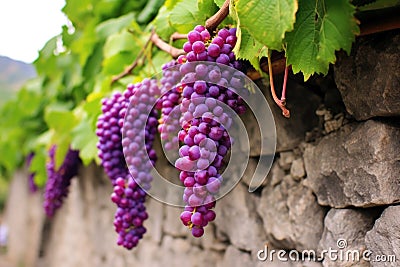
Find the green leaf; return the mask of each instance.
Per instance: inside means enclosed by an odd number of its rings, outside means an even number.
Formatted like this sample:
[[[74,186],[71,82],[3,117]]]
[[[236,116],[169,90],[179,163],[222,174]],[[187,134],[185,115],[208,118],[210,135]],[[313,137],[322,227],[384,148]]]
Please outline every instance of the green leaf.
[[[114,17],[119,14],[119,9],[121,6],[125,1],[123,0],[96,0],[94,3],[93,8],[94,6],[93,11],[95,15],[101,19],[104,17]],[[136,2],[138,1],[133,1]]]
[[[180,0],[166,0],[164,4],[164,5],[168,10],[172,10],[175,6]]]
[[[92,15],[93,5],[91,1],[92,0],[68,0],[62,10],[68,17],[70,21],[74,24],[74,27],[80,29],[85,27],[87,21],[91,19]]]
[[[210,17],[215,14],[218,9],[218,7],[214,2],[214,0],[198,0],[197,5],[198,9],[200,13],[206,16],[206,18]]]
[[[238,59],[244,59],[248,60],[257,71],[261,71],[259,63],[259,62],[262,56],[267,56],[267,50],[264,45],[263,45],[256,40],[250,35],[246,29],[241,29],[240,34],[240,47],[238,46],[237,45],[235,51],[237,51],[236,54]]]
[[[67,153],[70,147],[70,136],[62,135],[61,137],[57,139],[56,149],[55,154],[55,169],[57,170],[60,168],[64,161]]]
[[[66,132],[68,132],[77,125],[77,120],[73,112],[65,108],[57,106],[47,107],[45,114],[45,121],[49,127],[61,133]]]
[[[235,4],[234,8],[240,21],[240,27],[247,29],[251,36],[259,42],[270,49],[281,50],[282,48],[282,43],[286,32],[293,30],[293,26],[295,21],[295,15],[298,7],[297,0],[238,0]]]
[[[91,122],[87,120],[82,120],[80,124],[75,127],[72,132],[72,140],[71,144],[72,148],[80,151],[79,154],[85,166],[92,162],[92,160],[96,158],[97,154],[97,147],[96,147],[98,139],[96,135],[94,130],[91,126]]]
[[[31,164],[29,170],[30,172],[35,173],[34,182],[40,187],[41,187],[45,185],[47,179],[46,166],[47,157],[48,157],[46,149],[42,146],[39,146],[34,152],[34,156],[32,159]]]
[[[112,35],[108,37],[106,43],[105,42],[103,53],[104,53],[104,57],[107,58],[111,57],[121,52],[126,51],[133,51],[140,50],[140,48],[133,37],[132,34],[126,31],[122,31],[124,32],[117,33]]]
[[[57,146],[55,157],[55,166],[57,170],[60,167],[64,160],[66,154],[70,146],[71,134],[72,129],[77,125],[78,121],[76,117],[73,112],[62,107],[57,106],[53,106],[46,109],[45,116],[45,120],[51,130],[51,144]]]
[[[201,19],[205,17],[200,14],[197,8],[197,0],[183,0],[174,6],[173,10],[171,12],[170,17],[170,21],[173,27],[178,31],[182,33],[186,33],[193,29],[196,25],[200,24],[204,24],[204,21]]]
[[[221,7],[225,1],[226,0],[214,0],[214,3],[219,7]]]
[[[329,67],[329,63],[334,63],[336,59],[335,51],[342,49],[349,53],[356,34],[359,34],[359,28],[354,17],[355,8],[350,4],[348,0],[323,0],[317,1],[299,0],[299,8],[293,32],[288,33],[286,38],[287,46],[286,54],[287,58],[287,64],[292,66],[294,73],[302,72],[306,81],[313,73],[318,73],[327,74]]]
[[[122,30],[128,27],[133,23],[134,23],[135,17],[134,13],[128,13],[128,14],[121,16],[120,17],[107,20],[97,25],[95,31],[97,35],[100,39],[105,39],[109,36]]]
[[[400,5],[400,0],[377,0],[373,1],[363,0],[365,1],[362,0],[358,1],[352,1],[353,6],[354,5],[360,6],[360,4],[364,3],[369,3],[358,8],[358,11],[362,11],[361,12],[365,11],[376,10],[393,7],[398,6]],[[358,4],[354,3],[357,2],[358,2]]]
[[[93,52],[93,48],[96,44],[98,41],[95,31],[96,24],[93,20],[85,25],[85,28],[82,30],[77,32],[77,39],[72,43],[70,47],[71,51],[78,55],[79,55],[79,64],[84,65],[88,58],[92,53]]]
[[[102,63],[103,67],[102,71],[104,75],[115,75],[123,71],[125,67],[126,67],[132,63],[135,59],[137,55],[136,53],[136,55],[131,52],[120,52],[111,57],[105,59]],[[110,84],[109,82],[108,85]]]
[[[153,24],[157,33],[162,39],[167,40],[168,40],[171,35],[175,32],[175,28],[171,27],[169,20],[170,16],[170,10],[167,9],[165,5],[160,8],[158,15],[154,20],[153,19],[152,26]]]

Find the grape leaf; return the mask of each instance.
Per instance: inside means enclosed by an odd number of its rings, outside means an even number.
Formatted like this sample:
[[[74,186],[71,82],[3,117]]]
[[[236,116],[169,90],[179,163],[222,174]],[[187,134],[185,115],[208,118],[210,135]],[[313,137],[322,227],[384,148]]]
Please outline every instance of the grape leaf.
[[[140,51],[140,49],[139,44],[136,43],[131,33],[130,33],[126,31],[122,31],[124,32],[117,33],[112,35],[108,37],[103,49],[104,57],[107,58],[111,57],[115,55],[124,51]]]
[[[128,52],[124,51],[126,52],[121,52],[116,54],[111,57],[107,58],[104,59],[102,63],[103,67],[102,72],[105,75],[114,75],[119,73],[123,71],[125,67],[126,67],[131,64],[134,59],[136,58],[137,54],[133,54],[132,52]],[[111,83],[108,83],[108,87],[109,85]]]
[[[225,1],[226,0],[214,0],[214,3],[219,7],[221,7]]]
[[[117,18],[107,20],[101,23],[96,26],[95,31],[97,35],[100,39],[105,39],[109,36],[115,33],[120,31],[125,28],[134,23],[135,16],[134,13],[128,13],[128,14],[121,16]]]
[[[240,31],[240,43],[238,43],[237,49],[234,51],[238,51],[236,53],[238,59],[247,59],[257,71],[261,71],[259,61],[262,56],[267,56],[267,49],[265,49],[265,46],[260,43],[252,37],[246,29],[242,28]]]
[[[217,5],[214,2],[214,0],[198,0],[197,4],[200,14],[202,14],[207,18],[212,16],[218,9]]]
[[[34,155],[35,155],[32,159],[29,170],[30,172],[35,173],[34,180],[35,184],[36,184],[40,187],[44,186],[46,182],[47,178],[46,166],[47,152],[43,146],[39,146],[35,151]]]
[[[46,109],[45,116],[44,118],[50,129],[51,135],[51,144],[57,145],[55,156],[55,165],[57,169],[61,166],[69,147],[70,143],[71,135],[70,136],[71,131],[76,125],[79,122],[73,112],[67,109],[61,107],[51,106]]]
[[[298,7],[297,0],[239,0],[235,2],[234,8],[240,21],[240,27],[247,29],[251,36],[259,42],[269,48],[269,49],[282,50],[282,43],[286,32],[293,30],[293,26],[295,21],[295,15]]]
[[[203,24],[202,18],[204,18],[204,16],[200,14],[198,9],[196,0],[183,0],[175,5],[171,12],[170,17],[170,21],[173,27],[178,31],[182,33],[186,33],[193,29],[197,24]]]
[[[312,74],[317,73],[327,74],[329,67],[329,63],[334,63],[336,59],[335,51],[342,49],[349,53],[356,34],[359,34],[359,28],[354,17],[355,8],[350,4],[348,0],[323,0],[317,1],[299,0],[299,8],[293,31],[288,33],[286,38],[287,46],[286,54],[287,60],[287,64],[292,66],[294,73],[302,72],[306,81]]]
[[[51,106],[53,107],[47,107],[45,114],[45,120],[49,127],[50,128],[54,129],[58,132],[63,132],[68,131],[74,127],[76,125],[77,121],[75,116],[72,111],[69,110],[62,107]]]
[[[172,10],[173,8],[180,0],[166,0],[164,4],[164,5],[168,10]]]
[[[157,33],[162,39],[167,40],[175,30],[170,24],[169,21],[170,14],[170,10],[167,9],[166,6],[162,6],[159,11],[157,17],[153,20],[152,25],[154,25],[155,29]]]
[[[80,151],[79,154],[85,166],[87,166],[92,160],[96,158],[97,154],[97,149],[96,145],[97,145],[98,138],[95,133],[91,126],[89,121],[85,120],[82,120],[81,123],[76,126],[72,131],[72,139],[71,146],[72,148]]]

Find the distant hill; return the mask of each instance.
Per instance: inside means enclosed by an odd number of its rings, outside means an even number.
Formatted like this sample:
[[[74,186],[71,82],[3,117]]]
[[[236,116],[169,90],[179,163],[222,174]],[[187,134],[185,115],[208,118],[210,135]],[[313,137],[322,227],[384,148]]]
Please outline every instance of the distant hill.
[[[33,65],[23,62],[11,59],[11,58],[0,56],[0,104],[4,103],[8,99],[18,90],[21,88],[21,87],[27,80],[36,76],[36,73]]]

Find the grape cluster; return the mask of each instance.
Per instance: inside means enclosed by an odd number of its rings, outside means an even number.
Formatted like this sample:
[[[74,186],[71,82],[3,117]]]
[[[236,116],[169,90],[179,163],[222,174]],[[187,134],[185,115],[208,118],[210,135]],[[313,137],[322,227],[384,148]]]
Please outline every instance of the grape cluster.
[[[55,163],[55,157],[56,147],[55,145],[50,148],[49,153],[49,160],[46,166],[47,174],[47,180],[45,188],[44,197],[44,205],[45,212],[48,217],[53,217],[57,209],[61,207],[64,198],[67,197],[69,191],[68,191],[72,178],[77,175],[80,161],[79,156],[79,151],[69,149],[62,164],[58,170],[56,170]]]
[[[183,48],[187,54],[163,66],[163,76],[160,81],[161,89],[157,85],[157,81],[148,79],[133,85],[129,85],[124,93],[115,93],[108,99],[102,100],[102,114],[98,119],[97,128],[99,155],[102,164],[114,187],[111,199],[117,206],[114,221],[115,230],[119,235],[117,243],[129,249],[135,247],[146,231],[143,222],[148,216],[144,205],[146,194],[153,178],[150,173],[156,161],[156,155],[153,145],[157,129],[167,151],[179,146],[179,156],[175,163],[175,167],[180,170],[180,179],[185,187],[183,198],[186,205],[180,217],[184,225],[190,228],[193,236],[198,237],[204,235],[204,227],[217,216],[214,211],[215,202],[223,183],[221,173],[224,167],[224,158],[231,148],[233,140],[228,133],[232,123],[233,112],[241,115],[245,110],[244,100],[238,94],[249,93],[244,87],[244,74],[239,71],[241,64],[236,59],[233,50],[237,40],[235,28],[222,28],[213,38],[204,26],[198,25],[188,35],[188,39]],[[161,116],[159,120],[155,109],[160,110]],[[160,96],[156,102],[155,96]]]
[[[188,40],[183,46],[184,51],[188,54],[184,56],[187,61],[191,62],[198,61],[202,61],[215,62],[221,64],[228,65],[236,69],[240,69],[241,65],[239,61],[237,61],[233,50],[237,41],[236,32],[236,28],[229,28],[231,29],[224,28],[218,31],[217,35],[210,41],[211,36],[209,32],[201,25],[197,25],[194,29],[188,33]]]
[[[157,118],[158,116],[157,112],[153,106],[156,103],[155,96],[161,94],[156,80],[144,79],[143,81],[134,85],[129,85],[124,94],[125,98],[129,100],[130,106],[125,110],[126,115],[122,131],[122,141],[123,151],[127,165],[131,174],[139,185],[145,190],[149,190],[152,177],[150,173],[152,167],[155,163],[156,159],[156,153],[153,148],[153,144],[157,130],[158,122]]]
[[[128,100],[119,92],[115,92],[110,98],[104,98],[102,101],[102,114],[98,117],[96,134],[99,138],[97,145],[98,151],[99,149],[98,155],[101,160],[101,163],[106,173],[114,186],[117,177],[124,177],[127,175],[127,171],[121,143],[122,137],[121,130]]]
[[[30,192],[33,193],[37,192],[38,188],[38,187],[34,180],[35,174],[36,173],[30,172],[29,171],[28,178],[28,187]],[[26,164],[28,169],[28,171],[30,167],[34,156],[34,155],[33,151],[31,154],[30,152],[26,158]]]
[[[181,102],[182,87],[176,84],[180,81],[181,77],[179,70],[177,61],[173,60],[163,65],[162,70],[162,78],[160,79],[161,85],[161,95],[157,102],[157,108],[161,110],[161,116],[159,120],[159,124],[158,129],[162,141],[165,142],[164,146],[166,150],[171,150],[178,147],[179,141],[176,135],[180,128],[179,120],[180,118],[180,113],[174,111],[174,108],[179,106]]]
[[[203,235],[205,226],[211,221],[215,219],[215,213],[212,209],[215,205],[215,197],[218,193],[223,181],[220,172],[224,166],[223,160],[231,147],[232,141],[228,131],[232,124],[232,111],[241,114],[246,110],[243,100],[237,93],[244,91],[243,73],[231,68],[222,65],[239,68],[240,64],[236,60],[232,50],[236,43],[236,29],[221,29],[211,41],[210,35],[204,26],[197,26],[188,35],[188,41],[183,45],[187,55],[178,59],[182,64],[179,69],[182,76],[181,85],[183,89],[181,109],[182,115],[180,122],[182,128],[177,136],[183,144],[179,150],[179,157],[175,163],[175,167],[181,171],[180,178],[185,187],[183,199],[186,204],[185,208],[180,217],[183,223],[191,229],[193,236],[198,237]],[[215,62],[221,64],[206,64],[197,61]]]
[[[152,178],[150,171],[156,160],[156,151],[152,148],[157,128],[157,113],[150,104],[155,102],[154,97],[160,93],[155,80],[144,79],[141,83],[128,85],[126,90],[122,93],[115,93],[109,98],[102,101],[102,110],[103,114],[99,116],[97,126],[99,156],[102,160],[102,164],[114,187],[111,199],[117,206],[114,221],[114,227],[119,236],[116,243],[128,249],[135,247],[146,231],[143,223],[148,217],[144,204],[146,194],[144,190],[149,190]]]

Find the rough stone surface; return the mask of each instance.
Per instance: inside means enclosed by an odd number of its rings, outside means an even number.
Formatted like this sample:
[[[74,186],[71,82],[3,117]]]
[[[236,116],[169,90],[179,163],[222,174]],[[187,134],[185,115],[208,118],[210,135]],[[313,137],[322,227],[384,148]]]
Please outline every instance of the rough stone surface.
[[[165,208],[165,219],[162,224],[164,233],[171,235],[175,237],[182,237],[187,236],[189,230],[182,224],[179,218],[182,211],[182,209],[178,207],[174,207],[166,205],[165,204],[164,210]]]
[[[270,170],[267,175],[264,176],[260,186],[265,186],[267,185],[269,180],[278,180],[280,181],[285,174],[284,172],[279,166],[277,162],[274,162],[272,165]],[[253,185],[254,181],[252,183],[252,179],[255,179],[254,175],[256,166],[259,162],[259,158],[251,158],[250,157],[248,166],[245,171],[241,180],[244,184],[248,186],[251,184]],[[259,156],[262,157],[267,157],[265,156]]]
[[[395,261],[379,262],[375,261],[371,261],[371,266],[375,267],[390,266],[400,266],[400,227],[399,223],[400,213],[400,206],[392,206],[385,209],[381,216],[375,223],[371,231],[366,234],[365,240],[367,248],[372,251],[371,259],[376,259],[377,256],[381,257],[382,260],[385,255],[387,260],[389,256],[390,257],[395,257]]]
[[[341,93],[348,112],[354,116],[357,120],[364,120],[372,117],[383,116],[400,116],[400,31],[393,31],[384,35],[378,35],[359,38],[352,50],[351,56],[348,56],[343,53],[338,56],[337,62],[334,66],[335,79],[337,86]]]
[[[279,162],[278,160],[280,167],[284,170],[290,170],[292,162],[295,160],[295,154],[291,151],[287,152],[282,152],[280,153]]]
[[[217,216],[215,222],[217,226],[217,230],[220,234],[228,236],[231,244],[240,249],[250,251],[257,249],[265,243],[265,234],[262,225],[262,221],[254,210],[256,209],[255,204],[256,197],[248,192],[246,187],[242,184],[238,184],[228,195],[218,201],[215,209]]]
[[[366,207],[395,203],[400,201],[400,150],[399,142],[400,138],[400,130],[399,126],[372,120],[363,123],[346,125],[339,131],[326,136],[315,146],[308,146],[304,153],[305,166],[307,174],[306,185],[310,187],[317,196],[319,204],[338,208],[342,208],[347,206]]]
[[[262,218],[265,231],[272,245],[278,248],[285,248],[301,250],[310,249],[317,249],[319,240],[320,240],[323,228],[323,220],[325,213],[324,208],[320,207],[310,189],[304,187],[302,183],[295,182],[290,175],[286,175],[276,186],[269,185],[263,189],[261,199],[257,209]]]
[[[304,163],[302,158],[299,158],[293,161],[291,166],[290,171],[291,176],[295,179],[299,179],[305,176],[306,175],[304,167]]]
[[[325,257],[323,261],[323,266],[328,267],[345,267],[356,266],[365,267],[370,266],[369,262],[363,260],[362,255],[366,248],[365,245],[365,235],[367,231],[373,227],[374,221],[378,210],[374,210],[368,209],[364,210],[358,209],[331,209],[327,214],[324,221],[324,229],[321,240],[319,243],[319,254],[323,250],[327,250],[332,249],[340,251],[344,253],[348,253],[351,251],[359,251],[358,258],[349,256],[349,260],[333,260],[328,256]]]
[[[221,267],[250,267],[254,266],[252,261],[248,252],[244,252],[239,250],[233,246],[229,246],[226,250],[224,257],[221,263],[216,266]]]

